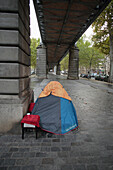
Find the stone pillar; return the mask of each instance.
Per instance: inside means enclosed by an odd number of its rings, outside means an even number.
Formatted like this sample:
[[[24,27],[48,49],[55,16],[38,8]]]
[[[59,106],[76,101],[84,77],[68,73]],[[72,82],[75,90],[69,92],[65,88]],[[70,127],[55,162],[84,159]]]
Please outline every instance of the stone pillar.
[[[49,70],[48,63],[46,66],[46,74],[48,74]]]
[[[110,41],[110,67],[109,80],[110,83],[113,83],[113,37],[112,33],[113,29],[111,29],[110,32],[110,39],[109,37]]]
[[[61,72],[60,67],[60,63],[58,63],[57,68],[56,74],[59,75],[60,75],[60,70]]]
[[[43,79],[47,78],[47,70],[46,55],[46,47],[42,44],[38,46],[37,49],[37,63],[36,74],[39,79]]]
[[[29,77],[30,73],[30,29],[29,25],[30,23],[29,15],[30,13],[29,6],[29,0],[13,0],[15,1],[9,0],[1,0],[0,3],[0,10],[2,11],[0,14],[0,132],[6,132],[8,131],[21,120],[24,114],[26,113],[31,99],[32,93],[30,89],[30,81]]]
[[[69,59],[68,74],[68,79],[79,79],[79,74],[78,76],[79,72],[79,50],[74,44],[69,51]]]

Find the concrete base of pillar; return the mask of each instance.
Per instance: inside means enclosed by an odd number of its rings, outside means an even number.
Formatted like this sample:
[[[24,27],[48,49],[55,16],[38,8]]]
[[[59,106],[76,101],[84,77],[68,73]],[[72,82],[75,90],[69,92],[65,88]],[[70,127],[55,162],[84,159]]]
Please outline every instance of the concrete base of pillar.
[[[5,133],[11,130],[14,126],[20,122],[23,117],[27,112],[29,104],[30,103],[32,99],[32,95],[33,91],[30,91],[29,94],[21,99],[17,96],[19,95],[0,95],[0,133]]]
[[[43,75],[39,76],[41,75],[36,75],[38,79],[47,79],[47,76],[41,76]]]

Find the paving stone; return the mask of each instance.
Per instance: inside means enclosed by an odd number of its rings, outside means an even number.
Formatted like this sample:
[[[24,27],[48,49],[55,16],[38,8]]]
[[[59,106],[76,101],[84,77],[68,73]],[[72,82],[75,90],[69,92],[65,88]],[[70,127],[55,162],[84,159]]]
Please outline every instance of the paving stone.
[[[4,165],[4,159],[0,159],[0,166]]]
[[[80,150],[79,155],[84,156],[92,156],[90,150],[89,152],[87,151],[81,151]]]
[[[35,168],[35,166],[25,166],[21,167],[21,170],[34,170]]]
[[[62,150],[58,147],[51,147],[51,151],[57,151],[55,152]]]
[[[47,138],[42,140],[44,143],[51,143],[51,139],[49,138],[48,140]]]
[[[9,152],[5,153],[1,153],[0,158],[10,158],[12,154],[13,153],[7,153]]]
[[[60,139],[53,139],[52,142],[60,142]]]
[[[69,165],[74,164],[78,164],[79,162],[78,157],[71,157],[71,158],[70,160],[68,156],[65,160],[66,164],[71,164]]]
[[[51,165],[45,164],[47,165],[40,165],[34,169],[37,170],[48,170],[46,169],[51,170],[58,170],[57,167],[58,166]]]
[[[113,150],[113,145],[111,146],[106,146],[107,150]]]
[[[17,160],[14,159],[5,159],[4,161],[4,165],[15,165],[15,161]]]
[[[41,151],[46,152],[44,151],[49,152],[50,152],[51,148],[52,147],[41,147]]]
[[[73,165],[73,170],[86,170],[86,169],[85,165]]]
[[[23,155],[23,157],[29,157],[27,158],[31,157],[35,157],[36,155],[36,153],[34,152],[24,152]]]
[[[18,152],[23,152],[21,153],[25,152],[29,152],[30,148],[18,148]]]
[[[54,159],[52,158],[43,158],[42,160],[42,164],[54,164]]]
[[[47,142],[43,142],[45,143],[41,143],[41,146],[51,146],[51,143]]]
[[[4,147],[4,146],[0,148],[0,152],[8,152],[9,150],[9,148],[8,147]]]
[[[87,136],[87,138],[83,140],[86,142],[92,142],[92,140],[89,136],[89,139]]]
[[[18,148],[10,148],[9,152],[17,152],[18,150]]]
[[[62,147],[62,151],[70,151],[71,149],[71,147]]]
[[[101,157],[102,164],[103,163],[113,163],[113,154],[109,156]]]
[[[57,153],[58,155],[58,157],[68,157],[69,156],[69,152],[65,151],[62,151]]]
[[[41,147],[37,147],[39,146],[35,147],[37,146],[29,148],[29,151],[32,152],[40,152],[41,151]]]
[[[100,164],[102,165],[98,165],[99,169],[100,170],[113,170],[113,164]]]
[[[58,79],[64,87],[70,94],[77,113],[77,115],[79,122],[79,130],[70,132],[68,134],[62,135],[51,135],[51,137],[48,137],[48,133],[44,132],[44,133],[41,132],[38,139],[36,141],[34,133],[27,133],[24,140],[21,139],[21,134],[16,135],[8,134],[4,135],[0,135],[0,170],[3,168],[10,170],[16,169],[35,170],[67,170],[65,169],[74,170],[113,170],[113,120],[113,106],[112,104],[113,100],[113,96],[110,92],[109,94],[101,88],[108,89],[108,87],[102,85],[102,86],[97,87],[98,84],[91,84],[90,81],[83,80],[74,81],[70,80]],[[35,93],[37,88],[38,88],[35,98],[37,98],[39,92],[42,85],[44,85],[51,79],[43,80],[41,86],[41,81],[37,83]],[[91,87],[95,86],[96,88]]]
[[[21,170],[21,167],[17,166],[11,166],[7,169],[10,170]]]
[[[80,156],[80,151],[76,150],[73,148],[73,149],[70,153],[70,157],[73,158],[71,157],[76,157]]]
[[[29,161],[29,159],[22,158],[24,159],[16,159],[15,165],[28,165]]]
[[[72,165],[65,164],[67,165],[62,165],[61,168],[61,170],[74,170]]]
[[[47,153],[43,152],[38,152],[37,154],[36,152],[36,157],[47,157]]]
[[[64,138],[64,135],[57,135],[56,137],[60,139]]]
[[[36,157],[38,158],[29,158],[29,163],[27,164],[32,165],[36,165],[34,166],[38,165],[37,166],[41,165],[42,161],[42,158]]]
[[[8,170],[8,167],[0,167],[0,170]]]
[[[97,166],[98,165],[88,165],[87,168],[87,170],[99,170]]]
[[[84,144],[84,142],[73,142],[72,141],[71,146],[80,146]]]
[[[12,158],[19,158],[23,157],[23,153],[19,152],[18,153],[16,152],[12,154]]]

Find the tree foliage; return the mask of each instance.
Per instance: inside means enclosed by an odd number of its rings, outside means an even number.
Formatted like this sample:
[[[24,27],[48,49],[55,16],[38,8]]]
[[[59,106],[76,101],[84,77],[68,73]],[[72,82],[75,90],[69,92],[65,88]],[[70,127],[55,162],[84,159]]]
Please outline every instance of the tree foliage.
[[[40,41],[39,37],[38,40],[34,38],[33,39],[32,37],[30,46],[31,52],[31,66],[34,70],[36,68],[36,64],[37,52],[37,48],[40,42]]]
[[[86,38],[85,34],[84,36],[79,39],[77,43],[77,45],[79,49],[79,66],[82,67],[87,68],[85,69],[91,71],[92,68],[95,69],[99,66],[99,64],[104,62],[105,55],[100,52],[96,47],[92,47],[91,44],[92,43],[87,40],[85,40]],[[68,69],[69,57],[69,53],[66,57],[65,56],[61,62],[60,61],[61,66],[61,70],[65,70],[64,71]]]
[[[87,40],[85,40],[85,37],[82,37],[78,40],[77,45],[79,49],[79,66],[82,67],[87,68],[85,69],[91,71],[92,67],[93,69],[98,67],[99,65],[100,62],[101,64],[104,60],[104,56],[105,58],[104,54],[100,53],[100,51],[96,48],[91,46],[91,43]]]
[[[63,71],[68,70],[69,57],[69,54],[67,54],[60,63],[61,67],[60,66],[61,70],[65,70]]]
[[[94,34],[95,33],[92,38],[93,42],[94,42],[94,46],[100,49],[104,54],[108,55],[110,51],[109,36],[110,26],[109,24],[110,20],[109,16],[110,18],[109,13],[109,5],[100,15],[95,21],[92,25],[93,29]]]
[[[112,63],[113,57],[113,0],[111,2],[106,8],[95,21],[93,24],[92,23],[94,33],[95,33],[92,39],[93,39],[95,47],[98,47],[104,54],[109,55],[110,53],[110,64],[111,62],[110,71],[110,82],[113,81],[113,67],[112,69],[113,65]]]

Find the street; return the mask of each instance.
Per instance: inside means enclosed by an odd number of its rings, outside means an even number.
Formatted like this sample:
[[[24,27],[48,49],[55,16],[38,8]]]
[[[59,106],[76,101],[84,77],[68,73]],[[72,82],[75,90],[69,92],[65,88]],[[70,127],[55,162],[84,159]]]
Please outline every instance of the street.
[[[46,170],[44,169],[53,170],[113,170],[113,85],[108,84],[100,82],[81,79],[79,80],[68,80],[64,77],[52,75],[48,75],[48,79],[45,79],[42,81],[37,80],[37,78],[31,78],[31,85],[34,90],[36,100],[41,91],[48,82],[52,80],[56,80],[60,82],[71,97],[76,110],[79,124],[79,128],[64,135],[53,135],[49,137],[47,133],[41,133],[36,141],[35,134],[31,132],[27,133],[24,140],[21,139],[21,133],[17,134],[5,134],[0,136],[0,170],[5,169],[11,170],[15,169],[24,170]]]

